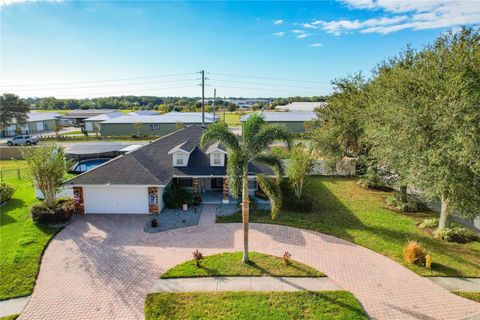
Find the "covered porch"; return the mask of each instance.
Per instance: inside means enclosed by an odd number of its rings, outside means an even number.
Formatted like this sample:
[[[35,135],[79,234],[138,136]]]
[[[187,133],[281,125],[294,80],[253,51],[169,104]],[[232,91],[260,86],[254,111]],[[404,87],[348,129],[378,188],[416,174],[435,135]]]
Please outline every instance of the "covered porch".
[[[202,200],[202,204],[222,204],[237,203],[238,201],[231,196],[229,189],[227,178],[223,176],[211,176],[207,177],[204,176],[200,177],[174,177],[172,184],[189,189],[195,194],[198,194]],[[258,188],[258,184],[254,176],[249,179],[249,193],[253,198]],[[266,200],[262,200],[267,202]]]

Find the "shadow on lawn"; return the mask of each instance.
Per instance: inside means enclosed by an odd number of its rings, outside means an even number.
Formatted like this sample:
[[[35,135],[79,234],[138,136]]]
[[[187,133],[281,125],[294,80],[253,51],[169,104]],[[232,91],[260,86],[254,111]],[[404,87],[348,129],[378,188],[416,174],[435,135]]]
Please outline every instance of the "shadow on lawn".
[[[7,225],[7,224],[17,222],[17,220],[8,214],[12,211],[12,210],[26,206],[25,205],[25,201],[21,199],[15,198],[11,199],[7,203],[0,207],[0,213],[1,211],[0,220],[0,226]]]

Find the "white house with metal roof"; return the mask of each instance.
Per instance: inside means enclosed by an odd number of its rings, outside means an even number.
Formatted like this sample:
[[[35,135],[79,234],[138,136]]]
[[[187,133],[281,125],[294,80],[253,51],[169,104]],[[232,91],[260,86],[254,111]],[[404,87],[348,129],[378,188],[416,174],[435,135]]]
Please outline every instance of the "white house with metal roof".
[[[17,134],[39,134],[50,131],[54,131],[58,121],[61,117],[60,113],[48,112],[29,112],[27,115],[27,119],[25,123],[15,123],[4,129],[1,133],[2,136],[5,137],[15,136]]]
[[[277,106],[275,109],[278,111],[301,112],[314,112],[316,108],[321,108],[323,107],[328,103],[324,102],[293,102],[289,104],[281,106]]]
[[[258,112],[268,124],[282,124],[289,128],[293,133],[300,133],[305,131],[306,125],[317,118],[315,112]],[[240,121],[243,123],[249,118],[251,114],[248,114],[241,117]]]

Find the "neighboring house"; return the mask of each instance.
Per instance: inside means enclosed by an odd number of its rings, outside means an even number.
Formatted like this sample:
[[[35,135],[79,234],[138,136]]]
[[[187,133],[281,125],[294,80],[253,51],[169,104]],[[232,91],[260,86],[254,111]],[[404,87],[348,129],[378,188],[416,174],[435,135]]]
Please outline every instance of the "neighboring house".
[[[182,127],[197,124],[202,124],[202,112],[172,112],[159,115],[130,116],[126,115],[101,122],[101,134],[104,136],[114,136],[149,135],[162,136],[168,134]],[[205,113],[205,124],[209,124],[219,119],[218,118],[209,113]]]
[[[315,111],[316,108],[320,108],[325,106],[328,103],[324,102],[293,102],[289,104],[281,106],[277,106],[275,109],[278,111],[300,112],[311,112]]]
[[[228,160],[227,152],[223,146],[217,143],[212,144],[203,149],[199,145],[199,141],[204,129],[197,124],[174,132],[84,173],[66,182],[66,187],[73,187],[75,207],[77,213],[116,214],[138,214],[157,213],[164,207],[163,196],[165,190],[175,184],[188,188],[199,194],[203,198],[216,199],[216,203],[228,202],[228,186],[226,178],[226,167]],[[252,162],[248,167],[251,175],[250,190],[253,194],[258,187],[255,178],[256,173],[262,172],[267,175],[274,175],[270,169]]]
[[[30,112],[27,114],[28,118],[26,122],[22,124],[13,124],[2,131],[1,134],[3,137],[7,137],[14,136],[18,134],[40,134],[44,132],[54,131],[58,121],[60,121],[61,115],[57,113],[43,112]]]
[[[128,115],[136,116],[141,115],[159,115],[159,113],[154,111],[148,110],[136,110],[138,111],[129,112]]]
[[[283,124],[288,128],[294,133],[300,133],[304,132],[308,123],[316,118],[316,114],[313,112],[259,112],[267,123],[272,124]],[[251,114],[243,115],[240,120],[242,123],[246,121]]]
[[[66,120],[63,121],[72,121],[74,126],[83,126],[83,122],[85,119],[104,114],[118,112],[117,110],[103,109],[89,109],[87,110],[73,110],[66,113],[62,118]]]
[[[100,123],[104,121],[123,116],[126,116],[122,113],[118,112],[110,112],[112,113],[107,113],[94,116],[83,120],[84,124],[85,131],[89,133],[95,133],[97,129],[99,134],[100,132]]]

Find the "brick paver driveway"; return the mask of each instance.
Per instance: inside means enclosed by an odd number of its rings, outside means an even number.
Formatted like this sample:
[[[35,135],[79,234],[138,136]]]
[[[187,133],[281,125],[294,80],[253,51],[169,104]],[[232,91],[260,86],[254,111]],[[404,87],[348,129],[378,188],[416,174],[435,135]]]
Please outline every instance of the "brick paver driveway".
[[[190,258],[196,248],[206,254],[240,250],[242,245],[242,233],[240,224],[223,224],[191,227],[154,234],[143,233],[145,216],[113,216],[89,215],[76,217],[75,221],[56,236],[46,250],[34,293],[20,319],[143,319],[143,307],[145,295],[159,275],[167,269]],[[369,250],[334,237],[299,229],[274,225],[251,224],[251,250],[281,256],[286,249],[291,253],[294,259],[312,266],[324,272],[345,289],[351,291],[360,301],[372,319],[464,319],[480,313],[480,304],[455,296],[426,279],[421,278],[393,261]]]

